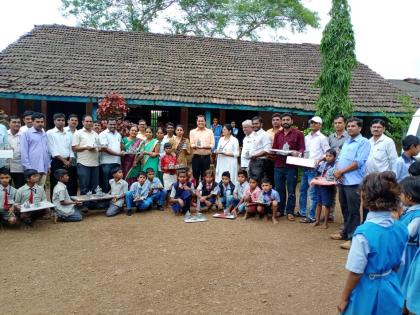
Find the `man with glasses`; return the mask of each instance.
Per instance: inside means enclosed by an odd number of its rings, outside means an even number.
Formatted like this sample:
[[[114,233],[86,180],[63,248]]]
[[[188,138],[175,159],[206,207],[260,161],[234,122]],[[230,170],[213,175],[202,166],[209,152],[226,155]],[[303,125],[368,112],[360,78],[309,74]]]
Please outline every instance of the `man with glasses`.
[[[138,122],[138,131],[139,129],[137,136],[138,139],[145,140],[146,138],[145,129],[146,131],[147,124],[145,120],[144,119],[140,119]]]
[[[243,145],[241,153],[241,164],[240,162],[241,169],[246,170],[248,173],[248,168],[250,160],[250,153],[254,146],[254,142],[252,125],[252,121],[250,120],[245,120],[242,124],[243,131],[245,135],[245,136],[243,140]]]
[[[93,129],[93,120],[91,115],[85,115],[82,120],[83,128],[75,132],[72,139],[72,145],[73,151],[77,153],[77,167],[80,189],[80,194],[85,195],[88,191],[94,192],[99,183],[99,145],[100,143],[98,134]]]

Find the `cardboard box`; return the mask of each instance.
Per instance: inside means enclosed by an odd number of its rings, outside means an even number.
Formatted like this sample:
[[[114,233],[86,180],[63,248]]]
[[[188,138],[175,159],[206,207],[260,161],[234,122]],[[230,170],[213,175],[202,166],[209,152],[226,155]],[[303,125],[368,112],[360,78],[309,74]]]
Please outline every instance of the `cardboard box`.
[[[302,158],[298,157],[288,156],[286,162],[288,164],[300,166],[310,168],[315,168],[316,164],[316,161],[313,159]]]

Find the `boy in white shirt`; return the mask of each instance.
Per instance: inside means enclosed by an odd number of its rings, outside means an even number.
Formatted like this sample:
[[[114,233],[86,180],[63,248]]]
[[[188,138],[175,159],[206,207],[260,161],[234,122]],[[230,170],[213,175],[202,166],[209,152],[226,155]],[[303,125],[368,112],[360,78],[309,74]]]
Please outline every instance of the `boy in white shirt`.
[[[52,201],[55,206],[55,212],[57,217],[60,221],[69,222],[76,222],[82,220],[82,216],[79,207],[83,204],[80,202],[72,201],[69,195],[66,184],[69,180],[68,170],[62,169],[57,169],[54,173],[54,177],[56,178],[57,182],[53,190]]]
[[[113,179],[109,180],[110,189],[110,193],[113,197],[109,204],[106,214],[107,217],[111,217],[116,215],[120,213],[123,209],[124,202],[125,196],[128,191],[128,184],[123,178],[123,170],[119,167],[115,167],[111,170],[111,174],[113,177]]]

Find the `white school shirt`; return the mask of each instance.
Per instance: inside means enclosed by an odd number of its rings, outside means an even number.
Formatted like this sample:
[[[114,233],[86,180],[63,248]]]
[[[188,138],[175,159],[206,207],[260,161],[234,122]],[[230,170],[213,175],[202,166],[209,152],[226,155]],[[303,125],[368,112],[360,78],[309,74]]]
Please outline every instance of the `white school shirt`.
[[[76,131],[73,135],[72,142],[72,146],[89,146],[93,147],[99,143],[99,138],[98,134],[94,131],[89,132],[84,128]],[[99,155],[97,150],[93,151],[83,150],[85,151],[77,152],[77,162],[87,167],[95,167],[99,165]]]
[[[14,135],[13,136],[10,130],[8,130],[8,141],[13,151],[13,158],[9,160],[10,168],[10,172],[13,173],[23,173],[23,168],[21,160],[21,150],[20,143],[21,133],[20,131]]]
[[[107,130],[102,131],[99,136],[101,145],[108,147],[110,149],[115,152],[120,153],[121,153],[121,136],[116,130],[113,134],[109,129],[105,129]],[[107,152],[103,151],[100,156],[100,164],[121,164],[121,157],[119,156],[108,154]]]
[[[254,131],[252,135],[254,139],[254,144],[253,148],[250,153],[250,157],[251,156],[255,155],[264,151],[265,152],[269,153],[272,147],[272,141],[270,136],[267,132],[262,129],[256,132]],[[258,157],[258,159],[266,159],[265,155],[264,157]]]
[[[121,179],[117,182],[116,183],[115,179],[110,179],[109,182],[111,189],[110,194],[114,196],[119,196],[126,193],[128,190],[128,184],[125,180]],[[122,199],[118,199],[115,203],[113,201],[112,203],[117,206],[120,207],[122,207],[124,203],[124,198],[120,198]]]
[[[398,156],[395,144],[393,140],[384,134],[377,140],[372,137],[368,140],[371,146],[370,153],[368,159],[366,163],[366,175],[375,172],[393,171],[395,169]]]
[[[329,143],[328,138],[319,131],[318,131],[314,133],[312,133],[312,132],[305,136],[305,151],[309,151],[309,159],[313,159],[318,161],[324,158],[326,152],[330,147]]]
[[[64,158],[68,158],[73,156],[72,151],[72,134],[64,130],[61,132],[58,128],[54,128],[47,131],[48,149],[52,157],[60,156]]]
[[[67,188],[65,184],[61,182],[58,182],[54,188],[53,190],[52,201],[55,207],[55,211],[62,215],[67,216],[73,215],[75,211],[75,205],[73,204],[63,205],[62,206],[61,201],[72,201],[68,193],[68,192]]]

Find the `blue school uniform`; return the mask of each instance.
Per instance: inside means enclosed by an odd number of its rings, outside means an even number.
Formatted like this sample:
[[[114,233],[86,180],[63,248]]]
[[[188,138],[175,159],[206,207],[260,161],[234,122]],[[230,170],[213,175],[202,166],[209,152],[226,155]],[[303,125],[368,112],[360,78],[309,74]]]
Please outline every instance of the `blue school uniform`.
[[[406,300],[406,306],[411,313],[416,314],[420,314],[420,248],[413,259],[408,272],[405,280],[403,289],[405,294]]]
[[[191,210],[190,209],[190,208],[192,196],[192,191],[190,190],[186,190],[182,187],[187,186],[193,190],[194,189],[194,185],[190,182],[188,182],[184,184],[182,184],[177,181],[172,186],[170,197],[173,199],[182,199],[184,202],[184,207],[182,207],[177,203],[172,204],[172,209],[174,213],[178,213],[180,212],[185,213]]]
[[[350,295],[348,304],[343,314],[354,315],[379,315],[383,314],[394,315],[401,315],[404,301],[396,271],[401,263],[401,259],[408,239],[408,230],[401,222],[395,221],[391,216],[390,212],[380,211],[382,212],[369,212],[365,223],[359,226],[355,231],[346,267],[351,272],[362,274],[361,279]]]
[[[409,207],[401,217],[400,222],[406,226],[407,226],[409,234],[409,238],[406,250],[404,259],[405,263],[401,266],[398,272],[398,276],[401,284],[403,288],[403,293],[405,297],[404,286],[404,282],[411,264],[419,248],[420,218],[420,204],[414,206]]]

